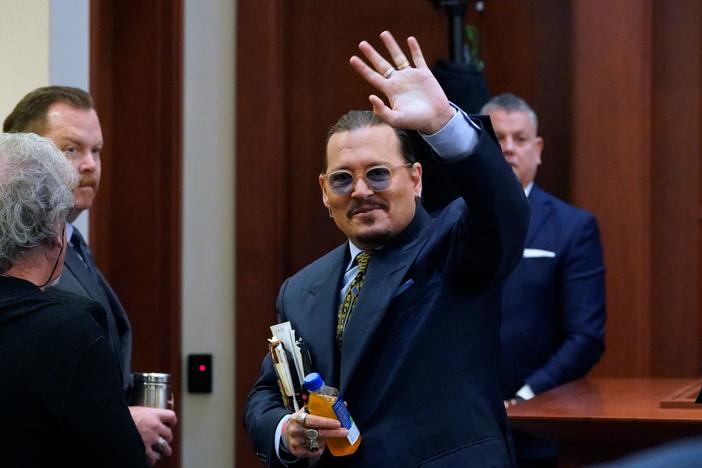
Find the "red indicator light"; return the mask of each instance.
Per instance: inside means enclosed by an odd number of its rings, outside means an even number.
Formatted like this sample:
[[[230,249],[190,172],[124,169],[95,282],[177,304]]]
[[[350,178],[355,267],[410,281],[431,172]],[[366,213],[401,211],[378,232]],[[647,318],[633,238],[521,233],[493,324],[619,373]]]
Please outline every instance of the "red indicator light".
[[[206,370],[206,366],[204,364],[200,364],[198,368],[200,372],[204,372]]]

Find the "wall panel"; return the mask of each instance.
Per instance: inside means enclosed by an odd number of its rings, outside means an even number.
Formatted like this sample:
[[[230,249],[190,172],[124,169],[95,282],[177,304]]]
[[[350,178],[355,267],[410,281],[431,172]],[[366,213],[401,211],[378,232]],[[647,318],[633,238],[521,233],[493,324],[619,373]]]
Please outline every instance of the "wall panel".
[[[651,374],[655,376],[693,376],[699,374],[700,356],[698,268],[701,251],[697,250],[698,236],[698,205],[702,121],[699,104],[702,93],[700,48],[689,46],[702,42],[702,5],[698,2],[672,2],[657,0],[653,2],[653,71],[652,114],[651,233],[652,237],[651,290]]]
[[[650,233],[651,95],[651,11],[649,3],[636,0],[619,0],[611,2],[575,1],[573,10],[574,20],[573,142],[574,158],[572,170],[574,202],[595,212],[600,222],[607,272],[607,350],[599,370],[604,374],[647,375],[649,367],[651,242]],[[605,9],[595,8],[593,2]]]
[[[181,305],[180,300],[181,179],[182,13],[182,1],[93,1],[91,5],[91,89],[101,121],[105,141],[100,194],[90,216],[91,244],[98,264],[116,291],[129,315],[134,335],[133,370],[168,372],[172,374],[176,396],[180,394],[181,357],[180,334]],[[174,457],[159,464],[164,467],[179,466],[178,443],[176,438]]]

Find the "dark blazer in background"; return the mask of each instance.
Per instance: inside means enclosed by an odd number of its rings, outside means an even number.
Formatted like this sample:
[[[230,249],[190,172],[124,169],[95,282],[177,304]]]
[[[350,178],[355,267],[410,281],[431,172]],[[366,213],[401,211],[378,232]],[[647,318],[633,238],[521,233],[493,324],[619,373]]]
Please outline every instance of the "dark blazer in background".
[[[500,353],[501,357],[500,375],[503,398],[510,400],[525,383],[537,394],[585,375],[599,359],[604,350],[605,294],[603,253],[596,220],[590,213],[567,204],[533,185],[529,197],[531,217],[523,258],[505,282],[503,298]],[[557,445],[518,431],[513,431],[518,460],[551,458],[557,455]]]
[[[324,454],[318,467],[405,467],[512,466],[511,440],[499,388],[497,370],[501,283],[521,257],[529,210],[523,192],[500,150],[488,121],[481,120],[483,126],[477,150],[461,162],[446,164],[447,172],[462,195],[432,219],[419,204],[411,225],[382,248],[373,252],[356,307],[348,322],[339,367],[335,335],[339,291],[350,251],[346,242],[285,281],[280,291],[277,306],[281,321],[291,321],[293,327],[307,342],[311,352],[313,369],[320,372],[327,383],[339,387],[364,438],[355,454],[337,458]],[[274,466],[280,465],[274,450],[274,430],[287,411],[283,406],[270,357],[265,358],[260,376],[248,398],[245,410],[245,425],[260,459]]]
[[[57,288],[88,298],[102,305],[106,312],[106,317],[108,337],[118,363],[124,388],[126,392],[131,385],[132,381],[130,370],[131,362],[132,337],[130,324],[126,313],[117,296],[95,264],[96,275],[92,275],[69,241],[66,252],[64,267]]]
[[[501,332],[501,383],[504,399],[511,398],[522,385],[528,384],[536,394],[585,375],[600,358],[604,350],[605,302],[604,261],[597,222],[589,212],[567,204],[534,185],[529,195],[531,215],[524,256],[505,283]]]

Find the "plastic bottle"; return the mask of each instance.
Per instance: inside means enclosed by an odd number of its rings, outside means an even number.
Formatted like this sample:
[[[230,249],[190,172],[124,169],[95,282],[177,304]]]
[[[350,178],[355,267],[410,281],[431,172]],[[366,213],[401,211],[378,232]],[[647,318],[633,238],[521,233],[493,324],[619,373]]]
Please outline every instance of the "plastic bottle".
[[[331,438],[326,441],[328,447],[332,455],[337,456],[346,456],[354,453],[360,445],[361,439],[360,431],[353,421],[342,399],[339,399],[339,392],[335,387],[326,386],[320,374],[316,373],[309,373],[304,380],[305,386],[309,392],[307,407],[310,414],[339,420],[342,426],[349,430],[347,437],[343,438]]]

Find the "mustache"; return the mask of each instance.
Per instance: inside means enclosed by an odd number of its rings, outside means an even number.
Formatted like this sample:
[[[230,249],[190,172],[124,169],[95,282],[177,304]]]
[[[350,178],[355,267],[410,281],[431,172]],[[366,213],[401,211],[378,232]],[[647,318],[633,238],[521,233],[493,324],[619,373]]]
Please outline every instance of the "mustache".
[[[79,180],[78,187],[91,187],[96,188],[98,184],[98,182],[96,178],[91,176],[82,176]]]
[[[374,209],[378,209],[387,210],[387,204],[380,200],[371,198],[355,201],[349,209],[347,213],[347,217],[350,218],[356,214],[363,211],[368,211]]]

